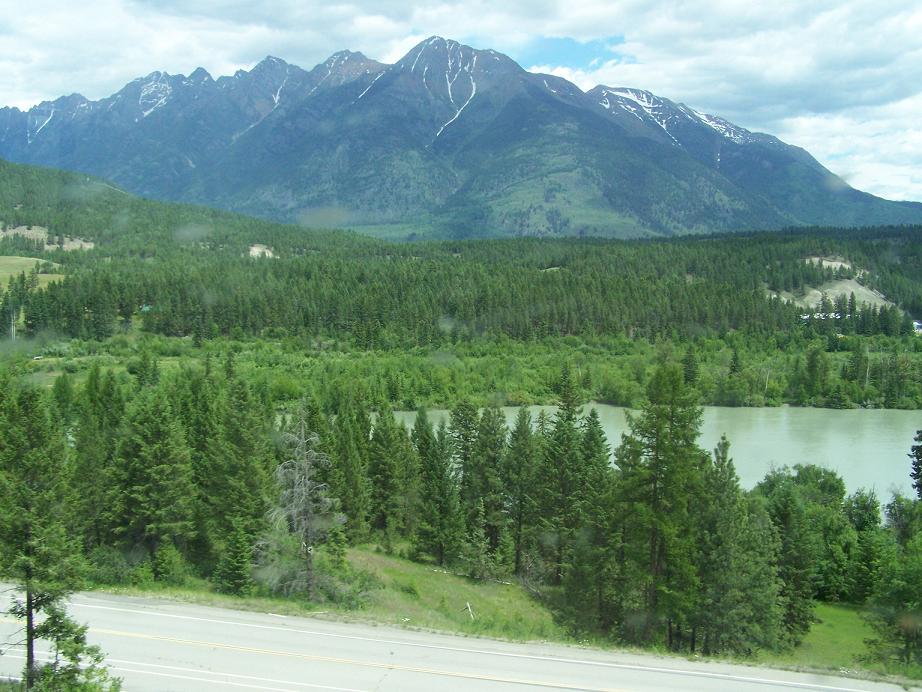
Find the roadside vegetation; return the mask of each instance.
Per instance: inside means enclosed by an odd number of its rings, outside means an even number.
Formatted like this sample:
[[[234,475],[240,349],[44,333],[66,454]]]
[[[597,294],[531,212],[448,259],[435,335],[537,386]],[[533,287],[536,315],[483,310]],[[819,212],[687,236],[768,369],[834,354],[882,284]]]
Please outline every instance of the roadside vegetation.
[[[855,646],[830,644],[816,622],[817,603],[853,604],[874,631],[855,666],[910,676],[918,670],[918,584],[922,582],[922,514],[918,498],[882,498],[862,489],[850,495],[834,471],[810,466],[774,470],[750,492],[739,488],[728,440],[709,453],[696,445],[701,410],[681,362],[657,365],[628,434],[611,450],[594,413],[579,415],[582,398],[568,365],[553,384],[559,407],[555,416],[521,414],[510,430],[498,408],[458,401],[448,423],[435,428],[421,409],[411,432],[396,421],[386,400],[372,407],[359,387],[326,399],[314,392],[282,413],[246,376],[230,351],[224,358],[182,363],[169,372],[144,355],[121,374],[95,365],[79,385],[62,375],[50,389],[36,389],[7,374],[0,390],[0,479],[17,493],[4,493],[0,526],[6,578],[42,596],[33,608],[53,607],[66,592],[81,587],[186,590],[291,601],[295,606],[403,625],[519,639],[556,639],[655,649],[680,654],[800,662],[805,641],[818,657],[835,648],[837,661]],[[922,437],[906,465],[918,491]]]

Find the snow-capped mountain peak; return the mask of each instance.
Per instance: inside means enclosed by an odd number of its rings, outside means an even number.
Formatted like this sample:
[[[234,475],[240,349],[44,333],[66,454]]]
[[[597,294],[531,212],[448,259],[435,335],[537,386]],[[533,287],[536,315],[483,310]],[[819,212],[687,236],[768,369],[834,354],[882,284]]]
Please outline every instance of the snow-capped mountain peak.
[[[146,118],[153,112],[167,103],[172,95],[173,90],[169,80],[169,74],[160,71],[152,73],[141,86],[140,93],[138,97],[138,105],[142,112],[142,117]]]

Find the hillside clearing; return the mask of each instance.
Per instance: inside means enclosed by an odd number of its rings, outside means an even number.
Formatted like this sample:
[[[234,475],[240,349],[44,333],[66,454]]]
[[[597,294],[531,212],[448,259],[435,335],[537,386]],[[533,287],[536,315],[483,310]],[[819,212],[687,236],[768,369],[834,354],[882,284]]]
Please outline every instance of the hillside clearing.
[[[842,257],[830,257],[813,256],[805,258],[804,262],[816,265],[822,268],[830,268],[834,270],[843,269],[849,270],[852,269],[852,265]]]
[[[41,261],[35,258],[12,256],[0,256],[0,286],[5,287],[8,283],[10,277],[17,276],[22,273],[28,273]],[[39,287],[43,287],[54,281],[64,279],[63,274],[38,274],[38,283]]]
[[[252,244],[249,248],[249,256],[254,258],[263,256],[271,258],[276,257],[273,249],[266,245],[262,244]]]
[[[767,290],[767,295],[780,297],[787,302],[791,302],[803,308],[813,308],[820,304],[824,293],[832,302],[841,295],[847,298],[854,292],[858,305],[866,304],[877,307],[894,305],[891,301],[887,300],[882,294],[861,284],[856,279],[839,279],[824,283],[817,287],[807,287],[803,295],[796,295],[786,291],[776,292]]]

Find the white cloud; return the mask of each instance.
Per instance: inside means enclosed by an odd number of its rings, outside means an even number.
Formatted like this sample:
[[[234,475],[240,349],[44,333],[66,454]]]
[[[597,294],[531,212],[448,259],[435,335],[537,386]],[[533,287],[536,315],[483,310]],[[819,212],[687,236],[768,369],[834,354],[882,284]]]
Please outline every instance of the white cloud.
[[[922,84],[922,5],[898,0],[775,0],[769,4],[738,0],[692,0],[651,3],[646,0],[586,0],[577,4],[554,0],[512,0],[502,3],[483,0],[426,0],[412,4],[390,0],[328,0],[104,0],[76,5],[68,0],[36,0],[0,14],[0,105],[26,106],[76,90],[93,99],[109,95],[134,78],[157,69],[186,74],[201,65],[217,76],[248,68],[270,53],[308,69],[339,49],[349,48],[392,63],[426,35],[439,34],[515,55],[537,36],[590,41],[624,38],[581,70],[546,65],[539,67],[589,88],[597,83],[640,87],[722,116],[751,129],[768,131],[808,150],[859,188],[896,198],[922,199],[918,170],[922,170],[922,128],[917,117]]]

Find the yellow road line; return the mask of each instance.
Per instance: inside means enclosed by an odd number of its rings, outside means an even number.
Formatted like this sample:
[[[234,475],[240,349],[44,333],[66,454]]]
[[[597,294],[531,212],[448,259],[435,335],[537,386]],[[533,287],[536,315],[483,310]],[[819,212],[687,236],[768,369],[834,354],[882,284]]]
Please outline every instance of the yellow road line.
[[[616,688],[597,688],[580,685],[494,676],[482,674],[426,668],[390,663],[357,660],[259,648],[205,641],[184,639],[139,633],[91,627],[90,631],[100,634],[174,643],[183,645],[204,647],[298,659],[308,661],[340,664],[441,676],[510,684],[566,690],[584,690],[588,692],[627,692]]]

